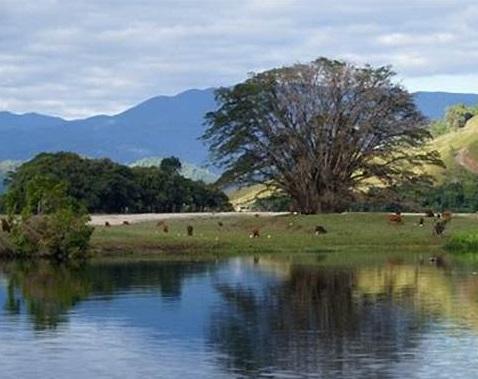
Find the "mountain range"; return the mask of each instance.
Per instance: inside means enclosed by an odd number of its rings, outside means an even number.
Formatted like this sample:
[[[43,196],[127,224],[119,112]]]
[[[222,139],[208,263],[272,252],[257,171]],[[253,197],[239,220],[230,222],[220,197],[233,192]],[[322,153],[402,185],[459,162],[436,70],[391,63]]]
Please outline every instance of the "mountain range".
[[[205,131],[204,114],[215,109],[214,88],[200,90],[189,90],[174,96],[158,96],[145,101],[116,115],[95,115],[86,119],[67,120],[57,117],[32,113],[22,114],[14,114],[6,111],[0,112],[0,161],[10,160],[23,161],[30,159],[40,152],[72,151],[93,158],[107,157],[117,162],[127,164],[149,157],[161,157],[176,156],[183,162],[200,166],[206,163],[207,149],[198,138]],[[473,94],[438,92],[415,92],[414,96],[418,107],[424,115],[432,119],[443,117],[446,107],[457,104],[476,105],[478,101],[478,94]]]

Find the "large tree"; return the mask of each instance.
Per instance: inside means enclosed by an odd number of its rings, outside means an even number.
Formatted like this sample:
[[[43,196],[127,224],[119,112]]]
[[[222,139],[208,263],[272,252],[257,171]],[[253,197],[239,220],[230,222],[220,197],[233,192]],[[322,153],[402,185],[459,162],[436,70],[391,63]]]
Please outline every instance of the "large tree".
[[[440,164],[438,153],[421,150],[422,144],[431,136],[425,127],[425,120],[416,107],[410,94],[393,80],[395,74],[390,67],[360,67],[346,62],[321,58],[309,63],[275,69],[252,75],[249,79],[231,88],[221,88],[216,91],[218,109],[206,115],[207,129],[201,138],[209,144],[212,161],[224,169],[222,181],[244,183],[270,183],[290,196],[304,214],[341,210],[345,207],[354,191],[372,178],[374,183],[395,184],[416,177],[418,168],[424,164]]]

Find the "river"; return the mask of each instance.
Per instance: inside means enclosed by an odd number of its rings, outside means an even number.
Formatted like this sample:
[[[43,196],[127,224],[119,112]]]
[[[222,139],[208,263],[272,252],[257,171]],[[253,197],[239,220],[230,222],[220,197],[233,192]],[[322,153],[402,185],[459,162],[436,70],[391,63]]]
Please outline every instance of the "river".
[[[18,378],[139,378],[469,378],[478,377],[478,274],[470,266],[454,264],[438,265],[434,262],[413,262],[397,258],[351,267],[346,264],[327,265],[327,258],[317,256],[317,264],[303,264],[285,256],[255,259],[248,257],[199,262],[126,262],[96,263],[78,267],[68,267],[43,263],[3,263],[0,280],[0,373],[1,379]]]

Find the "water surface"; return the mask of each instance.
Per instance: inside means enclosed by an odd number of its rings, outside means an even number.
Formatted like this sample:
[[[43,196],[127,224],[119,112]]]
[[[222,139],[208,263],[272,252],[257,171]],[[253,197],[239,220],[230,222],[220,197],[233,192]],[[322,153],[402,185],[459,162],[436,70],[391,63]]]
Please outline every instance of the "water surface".
[[[262,257],[258,262],[248,257],[221,261],[195,262],[154,262],[95,264],[74,268],[49,264],[15,263],[2,264],[0,283],[0,378],[335,378],[478,378],[478,276],[472,268],[449,263],[442,265],[425,261],[406,262],[395,258],[384,259],[382,263],[364,264],[353,267],[346,265],[325,265],[327,258],[316,259],[316,264],[299,264],[288,258]]]

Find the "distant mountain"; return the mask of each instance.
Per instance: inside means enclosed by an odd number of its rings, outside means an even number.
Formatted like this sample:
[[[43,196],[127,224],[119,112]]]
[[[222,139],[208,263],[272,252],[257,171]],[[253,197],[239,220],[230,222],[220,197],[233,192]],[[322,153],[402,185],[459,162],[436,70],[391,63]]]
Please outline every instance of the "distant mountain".
[[[415,92],[413,95],[417,106],[425,116],[431,119],[438,119],[443,118],[447,107],[458,104],[463,104],[469,106],[474,106],[478,104],[478,94],[460,93],[436,92]]]
[[[206,90],[190,90],[173,97],[159,96],[146,101],[117,115],[111,116],[96,116],[84,119],[68,121],[63,119],[33,114],[15,115],[8,112],[0,112],[0,161],[9,159],[27,160],[41,152],[72,151],[90,157],[108,157],[115,161],[127,163],[149,156],[175,156],[186,162],[198,164],[204,163],[207,148],[197,139],[204,131],[204,114],[216,107],[212,88]]]
[[[89,118],[69,121],[59,118],[31,113],[19,115],[8,112],[0,112],[0,161],[9,160],[28,160],[41,152],[70,151],[93,158],[107,157],[120,163],[130,163],[146,157],[155,156],[177,156],[181,161],[200,166],[204,164],[207,156],[207,149],[198,138],[205,131],[204,114],[216,108],[213,88],[205,90],[190,90],[174,96],[161,96],[155,97],[113,116],[97,115]],[[478,102],[478,95],[437,92],[418,92],[414,94],[418,106],[425,115],[433,119],[444,115],[446,107],[459,103],[474,105]]]

